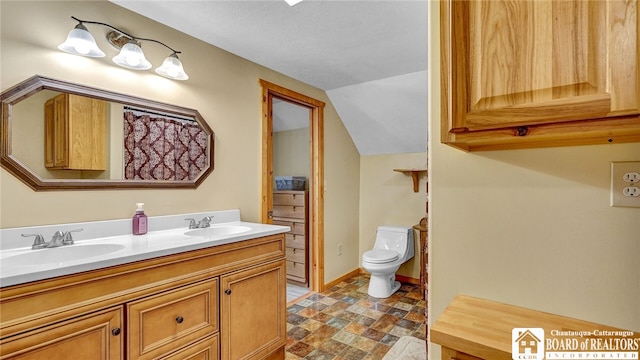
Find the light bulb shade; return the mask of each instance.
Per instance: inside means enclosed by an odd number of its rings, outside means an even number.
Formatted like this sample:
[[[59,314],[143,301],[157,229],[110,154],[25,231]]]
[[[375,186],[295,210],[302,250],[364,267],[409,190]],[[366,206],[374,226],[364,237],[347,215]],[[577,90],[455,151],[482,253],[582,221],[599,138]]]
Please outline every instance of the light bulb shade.
[[[99,49],[93,37],[88,31],[85,26],[80,23],[74,29],[70,31],[65,42],[59,45],[58,48],[63,51],[72,54],[90,57],[104,57],[106,54]]]
[[[138,70],[146,70],[152,67],[151,63],[146,59],[142,50],[133,40],[123,46],[119,54],[112,58],[113,62],[120,66],[131,69]]]
[[[154,70],[155,72],[162,76],[166,77],[170,79],[179,80],[185,80],[189,79],[188,75],[184,71],[182,64],[175,53],[169,56],[164,60],[162,65]]]

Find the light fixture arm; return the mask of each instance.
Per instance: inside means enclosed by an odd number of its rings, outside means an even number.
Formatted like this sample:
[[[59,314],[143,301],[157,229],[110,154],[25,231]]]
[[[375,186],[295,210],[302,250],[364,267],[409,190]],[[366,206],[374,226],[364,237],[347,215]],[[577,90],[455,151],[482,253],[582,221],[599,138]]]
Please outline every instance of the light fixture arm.
[[[160,41],[154,39],[144,38],[134,36],[115,27],[105,23],[93,21],[83,20],[77,18],[73,16],[70,17],[77,21],[81,24],[87,23],[88,24],[95,24],[105,26],[112,29],[134,41],[137,40],[154,42],[161,45],[162,45],[172,51],[173,54],[180,54],[181,52],[174,49]]]

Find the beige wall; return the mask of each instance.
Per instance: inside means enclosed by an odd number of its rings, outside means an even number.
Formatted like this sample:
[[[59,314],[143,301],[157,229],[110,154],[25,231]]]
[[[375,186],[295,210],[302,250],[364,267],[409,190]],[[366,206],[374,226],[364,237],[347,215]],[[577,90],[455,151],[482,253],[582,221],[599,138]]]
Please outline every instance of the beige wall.
[[[307,177],[306,188],[309,189],[310,169],[310,128],[303,128],[273,133],[273,170],[274,176],[302,176]]]
[[[35,192],[4,170],[0,170],[1,201],[0,208],[0,228],[124,218],[131,216],[135,209],[135,202],[144,202],[147,215],[158,215],[238,208],[246,221],[260,221],[261,135],[261,91],[258,79],[264,79],[325,102],[325,182],[327,189],[325,196],[325,234],[327,247],[337,242],[357,239],[359,154],[340,119],[324,92],[211,46],[105,1],[81,2],[63,2],[53,1],[33,2],[1,1],[0,6],[0,84],[2,90],[36,74],[197,109],[215,132],[215,169],[197,190],[142,190]],[[124,69],[112,64],[111,59],[117,52],[102,40],[106,27],[87,25],[108,57],[98,59],[73,56],[56,49],[76,23],[72,17],[109,23],[137,35],[158,39],[183,52],[180,57],[191,79],[185,82],[172,81],[158,76],[151,70],[139,72]],[[344,262],[334,266],[332,257],[327,257],[325,279],[329,281],[358,266],[357,262]],[[144,43],[143,48],[148,59],[157,67],[168,54],[166,49],[152,43]],[[356,249],[350,258],[357,258]]]
[[[455,295],[461,293],[638,331],[640,326],[640,273],[638,266],[640,255],[640,208],[615,208],[609,206],[610,161],[640,160],[640,144],[625,144],[492,152],[465,153],[440,143],[439,39],[438,2],[430,2],[430,75],[429,128],[430,202],[431,280],[430,324],[434,322]],[[431,346],[431,359],[439,359],[439,346]]]
[[[374,247],[377,226],[391,225],[411,227],[419,223],[420,219],[425,216],[426,191],[426,174],[421,174],[419,181],[419,193],[414,193],[412,177],[392,170],[398,168],[410,169],[415,168],[427,169],[427,157],[426,153],[420,153],[362,156],[360,163],[360,189],[359,256],[358,260],[361,264],[362,254]],[[414,232],[416,256],[401,266],[397,274],[417,279],[420,277],[420,260],[418,250],[418,233]],[[328,254],[337,254],[335,249],[327,249]]]

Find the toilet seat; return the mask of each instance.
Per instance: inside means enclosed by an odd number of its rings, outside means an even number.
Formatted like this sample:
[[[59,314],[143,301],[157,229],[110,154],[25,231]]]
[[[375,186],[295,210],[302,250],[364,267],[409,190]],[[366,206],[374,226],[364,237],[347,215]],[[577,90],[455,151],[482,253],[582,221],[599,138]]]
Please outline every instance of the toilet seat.
[[[363,261],[374,264],[379,264],[393,262],[399,258],[399,254],[395,251],[380,249],[373,249],[368,251],[363,254]]]

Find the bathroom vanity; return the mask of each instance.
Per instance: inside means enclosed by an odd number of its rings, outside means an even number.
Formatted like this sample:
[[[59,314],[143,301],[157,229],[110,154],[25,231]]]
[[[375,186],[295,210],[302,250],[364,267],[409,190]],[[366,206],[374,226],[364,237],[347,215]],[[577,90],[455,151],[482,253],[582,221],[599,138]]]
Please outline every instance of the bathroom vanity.
[[[195,235],[185,235],[189,230],[185,228],[152,232],[144,236],[116,236],[99,241],[103,243],[130,243],[121,250],[80,264],[73,261],[56,266],[71,273],[0,287],[0,358],[29,359],[283,359],[286,336],[286,278],[284,232],[289,231],[288,227],[238,222],[232,224],[214,224],[208,229],[197,229]],[[237,233],[210,235],[223,228],[246,229]],[[21,275],[17,275],[6,281],[18,283]],[[168,244],[177,243],[177,250],[170,250]],[[85,241],[77,241],[73,246],[85,246]],[[96,268],[75,271],[87,266]]]

